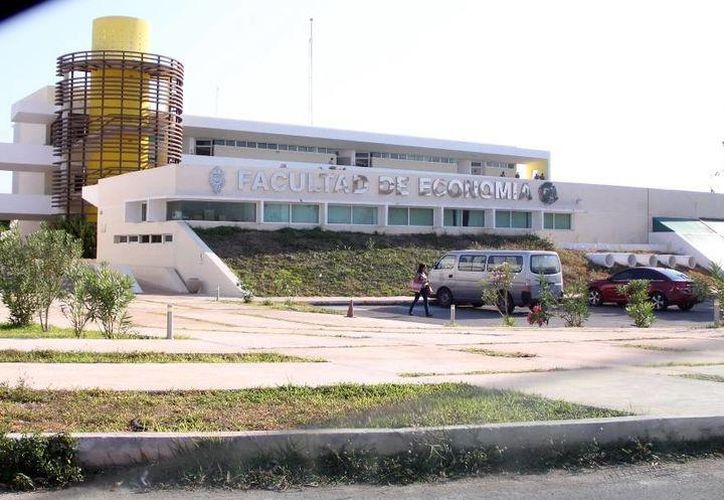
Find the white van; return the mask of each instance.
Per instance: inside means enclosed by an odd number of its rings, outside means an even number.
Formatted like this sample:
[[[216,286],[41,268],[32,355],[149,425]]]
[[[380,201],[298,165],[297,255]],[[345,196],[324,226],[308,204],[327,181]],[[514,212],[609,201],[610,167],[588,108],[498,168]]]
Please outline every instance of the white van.
[[[563,292],[562,270],[559,256],[556,252],[532,250],[492,250],[462,250],[452,251],[444,255],[428,273],[438,304],[443,307],[448,307],[452,304],[472,304],[475,308],[483,305],[482,293],[484,285],[489,280],[489,272],[506,262],[513,268],[514,276],[508,300],[508,313],[512,312],[515,306],[532,306],[537,303],[540,295],[540,280],[544,278],[554,296],[562,296]]]

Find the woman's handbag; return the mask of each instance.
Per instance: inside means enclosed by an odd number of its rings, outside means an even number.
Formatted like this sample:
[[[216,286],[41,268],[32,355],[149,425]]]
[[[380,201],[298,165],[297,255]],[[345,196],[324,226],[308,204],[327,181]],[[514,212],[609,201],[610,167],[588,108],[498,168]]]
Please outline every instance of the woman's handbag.
[[[409,282],[409,288],[416,292],[420,292],[420,291],[422,287],[423,283],[417,279],[414,279]]]

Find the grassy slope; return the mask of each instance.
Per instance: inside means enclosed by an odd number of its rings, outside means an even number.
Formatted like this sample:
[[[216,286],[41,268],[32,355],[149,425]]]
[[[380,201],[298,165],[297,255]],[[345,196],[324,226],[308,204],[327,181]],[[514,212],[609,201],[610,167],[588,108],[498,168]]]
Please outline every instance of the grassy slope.
[[[197,231],[200,236],[237,274],[243,284],[257,296],[297,295],[302,296],[388,296],[409,294],[406,285],[413,276],[418,262],[432,266],[445,251],[470,248],[555,249],[550,241],[533,236],[507,237],[485,234],[458,236],[426,234],[402,235],[389,235],[309,230],[252,231],[229,227]],[[581,252],[559,250],[564,268],[564,279],[567,283],[574,279],[607,274],[590,266]],[[282,281],[288,283],[295,280],[299,283],[290,290],[284,289]],[[278,279],[285,274],[286,280]]]

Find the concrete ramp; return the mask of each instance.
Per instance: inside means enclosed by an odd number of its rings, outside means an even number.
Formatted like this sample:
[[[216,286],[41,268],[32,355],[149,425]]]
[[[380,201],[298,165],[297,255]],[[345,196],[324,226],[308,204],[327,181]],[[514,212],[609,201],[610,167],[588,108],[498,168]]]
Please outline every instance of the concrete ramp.
[[[691,254],[696,260],[696,264],[707,269],[714,263],[724,266],[724,221],[712,221],[692,219],[656,218],[654,222],[654,232],[650,234],[650,241],[656,243],[666,243],[673,254]]]

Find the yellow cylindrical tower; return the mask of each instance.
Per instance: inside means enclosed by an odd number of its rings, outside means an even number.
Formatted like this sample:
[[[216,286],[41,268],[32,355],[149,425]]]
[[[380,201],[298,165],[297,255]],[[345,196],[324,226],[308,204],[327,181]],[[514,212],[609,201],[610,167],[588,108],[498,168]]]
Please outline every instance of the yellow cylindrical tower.
[[[59,107],[58,116],[53,128],[54,143],[59,167],[53,187],[53,205],[65,207],[67,215],[80,213],[90,220],[95,220],[95,209],[83,202],[78,189],[83,185],[94,184],[101,178],[181,161],[182,127],[181,129],[183,67],[178,61],[162,56],[147,53],[149,28],[145,20],[130,17],[112,16],[93,20],[92,51],[64,55],[59,58],[57,74],[63,79],[56,85],[56,103]]]

